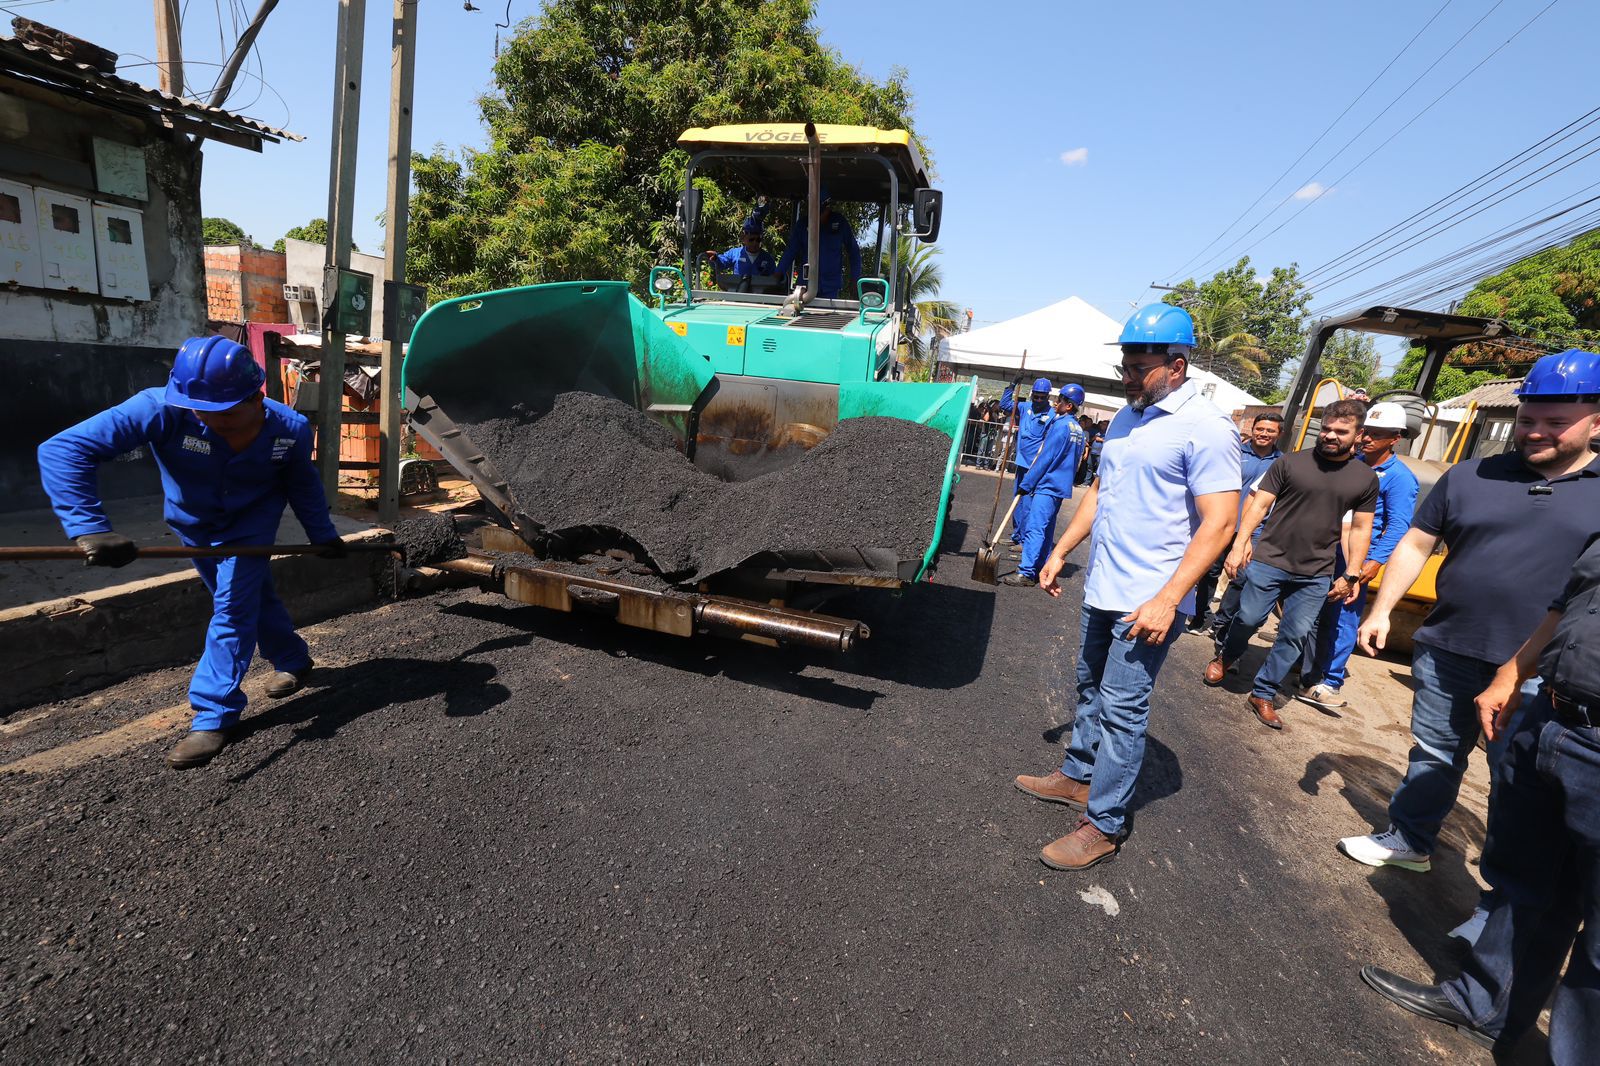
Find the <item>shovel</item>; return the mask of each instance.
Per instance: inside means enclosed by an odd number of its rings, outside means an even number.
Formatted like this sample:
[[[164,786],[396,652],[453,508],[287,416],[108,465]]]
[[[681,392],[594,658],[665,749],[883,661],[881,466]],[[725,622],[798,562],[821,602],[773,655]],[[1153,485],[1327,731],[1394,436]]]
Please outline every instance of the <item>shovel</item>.
[[[247,556],[252,557],[315,554],[325,550],[325,546],[306,544],[285,545],[240,545],[216,547],[193,547],[178,545],[139,546],[136,559],[187,559]],[[83,548],[75,546],[0,546],[0,562],[13,562],[51,560],[84,560],[87,554]],[[404,552],[401,545],[389,542],[345,542],[345,552]]]
[[[989,537],[975,557],[972,575],[972,580],[993,585],[997,584],[998,551],[996,544],[1000,532],[1010,520],[1021,496],[1014,496],[1002,520],[991,532]]]

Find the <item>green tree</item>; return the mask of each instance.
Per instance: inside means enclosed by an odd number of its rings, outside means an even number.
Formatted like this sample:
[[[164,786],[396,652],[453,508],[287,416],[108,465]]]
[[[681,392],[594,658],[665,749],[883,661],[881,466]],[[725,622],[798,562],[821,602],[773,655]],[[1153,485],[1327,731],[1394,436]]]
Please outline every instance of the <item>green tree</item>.
[[[1230,295],[1223,299],[1199,301],[1190,309],[1196,331],[1196,347],[1192,361],[1197,366],[1235,383],[1248,386],[1261,379],[1261,366],[1268,356],[1258,337],[1241,328],[1249,310],[1244,298]]]
[[[203,220],[203,245],[235,245],[253,243],[242,228],[229,219],[218,217],[207,217]]]
[[[1600,230],[1592,230],[1562,247],[1550,248],[1515,262],[1502,271],[1478,282],[1456,308],[1460,314],[1504,319],[1516,335],[1542,341],[1557,349],[1573,346],[1592,347],[1600,343]],[[1501,374],[1519,376],[1537,355],[1535,350],[1514,351],[1500,345],[1484,344],[1462,348],[1451,357],[1465,366],[1492,366]]]
[[[957,330],[958,305],[939,296],[943,282],[942,265],[935,260],[942,250],[903,235],[898,238],[898,250],[900,277],[896,283],[899,290],[905,293],[908,309],[901,323],[901,350],[908,362],[909,379],[928,380],[932,369],[932,357],[940,341]],[[890,268],[890,250],[886,248],[881,262],[874,268],[868,255],[864,263],[869,272],[875,270],[878,276],[886,276]]]
[[[287,231],[284,237],[278,239],[273,246],[273,251],[282,252],[286,249],[286,239],[294,239],[327,245],[329,237],[328,224],[325,218],[316,218],[303,225],[293,227]],[[360,250],[353,241],[351,245],[352,250]]]
[[[438,148],[412,162],[416,186],[410,217],[410,273],[439,298],[503,286],[585,278],[620,278],[642,286],[651,266],[677,257],[681,237],[672,219],[689,157],[675,142],[684,129],[733,122],[806,120],[911,128],[911,99],[901,70],[879,83],[867,77],[818,40],[814,0],[701,0],[693,5],[667,0],[547,0],[537,18],[522,22],[494,65],[494,88],[478,101],[490,142],[485,150]],[[696,178],[705,195],[701,247],[730,246],[757,190],[721,187],[708,178]]]
[[[1503,376],[1496,370],[1466,368],[1456,365],[1447,364],[1441,368],[1430,398],[1436,402],[1459,396],[1487,382]],[[1390,390],[1416,391],[1425,351],[1422,347],[1411,347],[1402,359],[1391,378],[1374,383],[1374,395]]]
[[[1373,335],[1343,330],[1334,334],[1325,347],[1321,358],[1320,369],[1321,376],[1334,378],[1347,387],[1370,388],[1378,379],[1380,358]]]
[[[1297,264],[1275,268],[1263,279],[1246,256],[1203,282],[1188,278],[1163,298],[1165,302],[1186,307],[1195,316],[1210,314],[1213,334],[1220,339],[1238,335],[1251,338],[1253,343],[1236,342],[1236,349],[1245,357],[1241,360],[1221,359],[1215,372],[1242,387],[1255,391],[1275,389],[1284,364],[1303,353],[1310,293],[1300,279]],[[1220,309],[1211,315],[1207,307]],[[1255,373],[1246,367],[1253,362]]]

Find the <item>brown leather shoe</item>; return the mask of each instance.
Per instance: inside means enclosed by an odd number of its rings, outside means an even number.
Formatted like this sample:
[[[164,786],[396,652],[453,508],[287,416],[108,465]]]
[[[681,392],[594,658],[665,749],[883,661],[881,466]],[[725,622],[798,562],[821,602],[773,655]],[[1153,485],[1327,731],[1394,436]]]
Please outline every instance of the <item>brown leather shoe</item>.
[[[1059,769],[1045,775],[1035,776],[1021,775],[1014,780],[1018,789],[1040,800],[1066,805],[1080,812],[1086,809],[1090,786],[1065,775]]]
[[[1213,687],[1222,684],[1232,664],[1225,662],[1219,654],[1211,660],[1204,669],[1203,680],[1205,684]]]
[[[1119,848],[1118,844],[1084,817],[1073,832],[1052,842],[1041,851],[1040,858],[1045,865],[1058,870],[1080,870],[1114,858]]]
[[[1275,730],[1281,730],[1283,726],[1283,721],[1274,708],[1272,700],[1258,697],[1250,696],[1247,701],[1252,711],[1261,723]]]
[[[206,765],[225,747],[229,738],[227,730],[195,730],[188,733],[169,753],[166,761],[171,769],[182,770]]]

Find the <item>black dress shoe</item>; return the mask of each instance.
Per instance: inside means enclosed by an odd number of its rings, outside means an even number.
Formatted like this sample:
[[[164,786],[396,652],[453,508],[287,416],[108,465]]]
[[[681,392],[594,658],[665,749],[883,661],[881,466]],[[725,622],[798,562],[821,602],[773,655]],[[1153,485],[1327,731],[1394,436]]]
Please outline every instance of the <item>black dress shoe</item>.
[[[1496,1041],[1496,1036],[1480,1028],[1451,1003],[1438,986],[1417,983],[1380,968],[1369,965],[1360,970],[1362,980],[1387,999],[1410,1012],[1424,1018],[1450,1025],[1469,1039],[1485,1047],[1492,1047]]]

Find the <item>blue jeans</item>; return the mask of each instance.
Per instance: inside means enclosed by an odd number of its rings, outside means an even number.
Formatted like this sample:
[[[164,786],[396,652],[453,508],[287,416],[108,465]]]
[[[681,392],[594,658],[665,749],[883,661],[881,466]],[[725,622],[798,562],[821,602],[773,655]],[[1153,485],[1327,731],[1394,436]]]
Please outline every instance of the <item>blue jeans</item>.
[[[1240,571],[1237,577],[1230,579],[1217,610],[1212,617],[1212,628],[1211,633],[1214,644],[1215,654],[1219,657],[1223,655],[1228,631],[1239,612],[1242,591],[1248,574],[1249,567],[1247,563]],[[1197,611],[1202,608],[1197,595]]]
[[[1406,775],[1391,799],[1388,810],[1391,826],[1399,830],[1413,849],[1425,853],[1433,852],[1443,822],[1455,804],[1461,783],[1481,729],[1475,699],[1489,684],[1500,665],[1419,642],[1413,653],[1413,677],[1416,687],[1412,709],[1412,742]],[[1509,729],[1488,746],[1487,754],[1491,772],[1501,761],[1514,729]],[[1495,886],[1498,873],[1486,857],[1479,870]],[[1537,678],[1523,687],[1525,705],[1538,686]],[[1493,811],[1496,787],[1492,785],[1490,807]]]
[[[1326,598],[1331,582],[1331,576],[1306,577],[1292,574],[1257,560],[1249,564],[1241,594],[1239,613],[1228,629],[1222,653],[1224,662],[1237,662],[1254,634],[1266,620],[1276,602],[1283,600],[1283,611],[1276,640],[1255,677],[1252,689],[1253,696],[1271,700],[1291,668],[1300,660],[1306,639]]]
[[[1018,573],[1028,577],[1037,577],[1055,543],[1056,522],[1062,502],[1061,498],[1053,495],[1035,493],[1025,499],[1029,504],[1021,542],[1022,552]]]
[[[247,701],[241,687],[258,644],[263,655],[278,671],[297,672],[311,666],[311,656],[303,639],[298,636],[288,612],[273,588],[268,558],[231,557],[193,560],[202,581],[213,596],[213,611],[202,656],[190,683],[189,698],[195,713],[191,728],[197,730],[225,729],[237,722]]]
[[[1592,1063],[1600,1042],[1600,728],[1569,728],[1553,720],[1548,694],[1534,696],[1498,770],[1498,793],[1490,808],[1485,858],[1501,871],[1497,902],[1460,976],[1442,985],[1445,995],[1480,1027],[1501,1037],[1506,1047],[1535,1023],[1571,947],[1571,960],[1555,1000],[1550,1030],[1550,1059],[1557,1064]]]
[[[1322,683],[1341,688],[1347,677],[1348,662],[1356,647],[1360,622],[1367,597],[1367,589],[1363,585],[1355,601],[1348,605],[1335,601],[1325,603],[1318,617],[1312,638],[1308,641],[1301,664],[1302,680],[1308,685]]]
[[[1181,612],[1176,616],[1165,641],[1155,645],[1127,638],[1130,623],[1118,621],[1125,612],[1101,610],[1084,604],[1081,613],[1077,680],[1078,704],[1072,734],[1060,772],[1090,786],[1086,815],[1102,832],[1115,839],[1124,833],[1129,807],[1144,755],[1150,695],[1160,669],[1186,618]]]

